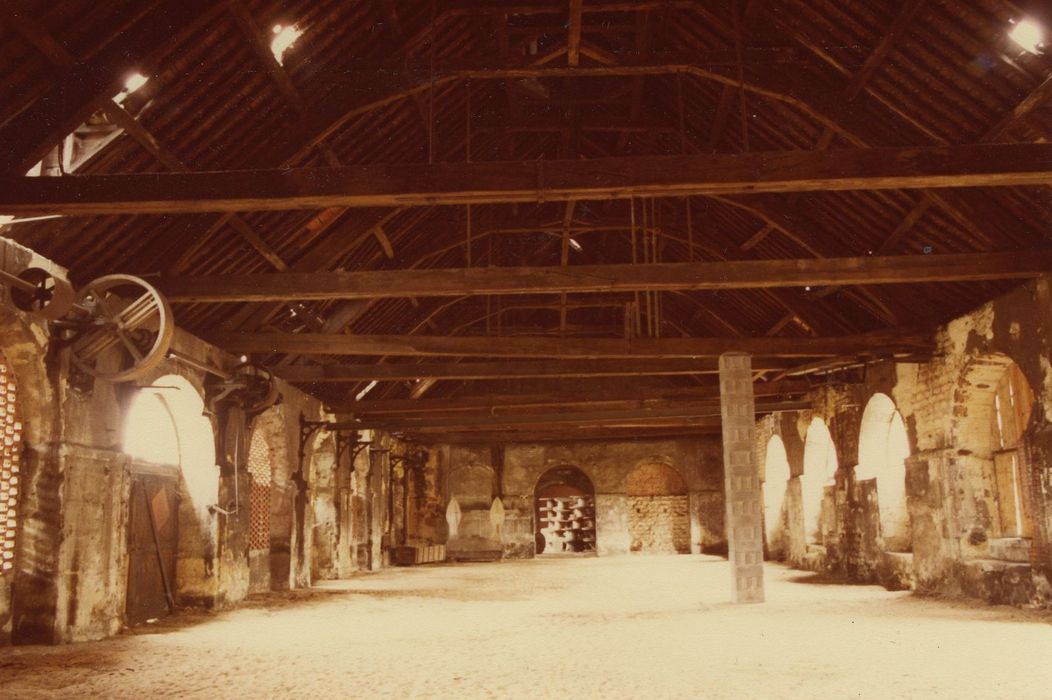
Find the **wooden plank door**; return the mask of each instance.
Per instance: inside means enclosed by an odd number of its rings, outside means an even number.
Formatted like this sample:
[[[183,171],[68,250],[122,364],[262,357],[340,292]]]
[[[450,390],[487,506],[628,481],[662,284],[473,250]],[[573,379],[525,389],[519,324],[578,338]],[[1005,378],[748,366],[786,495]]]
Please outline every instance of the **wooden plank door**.
[[[178,536],[178,478],[148,474],[132,474],[128,528],[128,545],[129,561],[126,606],[126,620],[130,626],[169,614],[174,606],[172,596]]]

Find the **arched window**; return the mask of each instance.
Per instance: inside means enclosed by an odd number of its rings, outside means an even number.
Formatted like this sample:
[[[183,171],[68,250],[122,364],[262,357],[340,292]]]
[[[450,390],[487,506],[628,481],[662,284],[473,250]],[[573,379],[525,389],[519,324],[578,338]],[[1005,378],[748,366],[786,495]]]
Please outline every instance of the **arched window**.
[[[134,459],[153,464],[180,467],[187,491],[195,507],[200,513],[218,501],[218,470],[215,457],[215,440],[210,420],[204,414],[204,404],[196,389],[185,378],[175,375],[166,375],[154,381],[151,385],[140,388],[132,400],[125,426],[123,445],[126,453]]]
[[[1035,400],[1033,392],[1021,371],[1015,363],[1011,363],[1000,378],[994,394],[995,423],[993,427],[994,433],[994,470],[997,492],[1001,531],[1004,536],[1031,537],[1033,528],[1028,500],[1023,491],[1025,468],[1025,455],[1022,449],[1024,435]]]
[[[833,484],[838,466],[836,451],[829,429],[821,418],[815,417],[811,422],[806,433],[804,453],[804,471],[800,478],[802,488],[805,535],[808,543],[819,543],[821,539],[820,525],[821,517],[821,509],[825,487]]]
[[[250,507],[250,525],[249,548],[253,550],[267,550],[270,546],[270,524],[271,490],[274,465],[272,451],[265,439],[262,430],[255,429],[251,438],[248,462],[248,470],[251,476]]]
[[[20,466],[22,439],[22,425],[17,416],[17,391],[13,374],[9,369],[4,358],[0,355],[0,425],[3,441],[0,457],[0,576],[14,570],[15,542],[18,519],[18,503],[20,476]]]
[[[788,481],[790,477],[790,468],[784,444],[779,435],[773,435],[768,442],[765,457],[763,492],[765,529],[767,536],[768,548],[773,556],[784,554],[785,544],[781,524]]]
[[[879,393],[873,396],[867,404],[862,417],[860,432],[858,465],[856,469],[856,479],[861,480],[875,479],[882,536],[886,550],[903,552],[910,551],[910,534],[905,485],[906,472],[905,461],[909,456],[909,442],[904,422],[892,399],[885,394]]]

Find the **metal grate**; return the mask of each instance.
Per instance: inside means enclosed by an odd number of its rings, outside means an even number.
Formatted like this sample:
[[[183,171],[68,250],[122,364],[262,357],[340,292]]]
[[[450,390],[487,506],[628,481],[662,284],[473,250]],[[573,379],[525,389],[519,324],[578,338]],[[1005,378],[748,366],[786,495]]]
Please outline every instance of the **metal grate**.
[[[6,574],[14,570],[14,565],[21,449],[22,425],[16,416],[17,391],[13,376],[2,357],[0,357],[0,431],[2,431],[2,454],[0,454],[0,574]]]
[[[250,524],[249,547],[253,550],[269,549],[270,535],[269,531],[270,519],[270,500],[273,466],[272,451],[263,436],[261,430],[254,430],[250,445],[248,463],[248,470],[251,476],[250,503]]]

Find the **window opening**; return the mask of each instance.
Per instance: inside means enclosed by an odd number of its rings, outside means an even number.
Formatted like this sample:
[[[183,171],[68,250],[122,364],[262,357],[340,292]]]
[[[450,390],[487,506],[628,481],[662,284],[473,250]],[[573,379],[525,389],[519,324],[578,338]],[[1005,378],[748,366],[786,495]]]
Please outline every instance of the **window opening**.
[[[273,478],[273,464],[272,451],[264,438],[261,430],[255,429],[251,440],[248,459],[248,470],[251,476],[250,503],[250,526],[249,547],[253,550],[263,550],[270,548],[270,522],[271,490]]]
[[[22,435],[22,425],[16,414],[17,391],[13,375],[0,355],[0,425],[3,435],[2,455],[0,455],[0,540],[0,574],[6,574],[14,570],[15,546],[18,518],[18,501],[20,478]]]

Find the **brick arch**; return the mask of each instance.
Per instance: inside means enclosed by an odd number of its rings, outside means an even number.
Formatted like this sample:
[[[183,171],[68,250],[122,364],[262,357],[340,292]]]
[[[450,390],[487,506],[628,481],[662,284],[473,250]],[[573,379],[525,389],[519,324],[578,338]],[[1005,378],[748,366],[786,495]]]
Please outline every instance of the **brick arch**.
[[[686,496],[688,492],[686,483],[682,476],[672,465],[662,461],[648,461],[638,465],[625,477],[624,494],[631,496]]]
[[[690,549],[690,530],[688,490],[684,479],[676,469],[664,461],[646,461],[636,466],[625,478],[624,491],[627,502],[630,551],[644,553],[688,553]]]
[[[876,393],[867,401],[860,423],[858,445],[858,464],[855,468],[856,480],[874,480],[876,486],[877,504],[884,548],[889,551],[906,552],[911,551],[911,537],[906,494],[906,460],[910,455],[910,441],[905,424],[893,400],[884,393]]]
[[[805,534],[805,542],[810,543],[821,543],[821,523],[822,507],[826,487],[833,485],[838,465],[835,445],[828,426],[822,418],[813,417],[808,426],[804,442],[804,469],[799,478],[801,487]]]
[[[782,559],[787,552],[788,544],[784,522],[788,487],[791,471],[785,446],[780,436],[776,434],[770,437],[765,447],[764,460],[763,497],[765,530],[769,552],[773,559]]]

